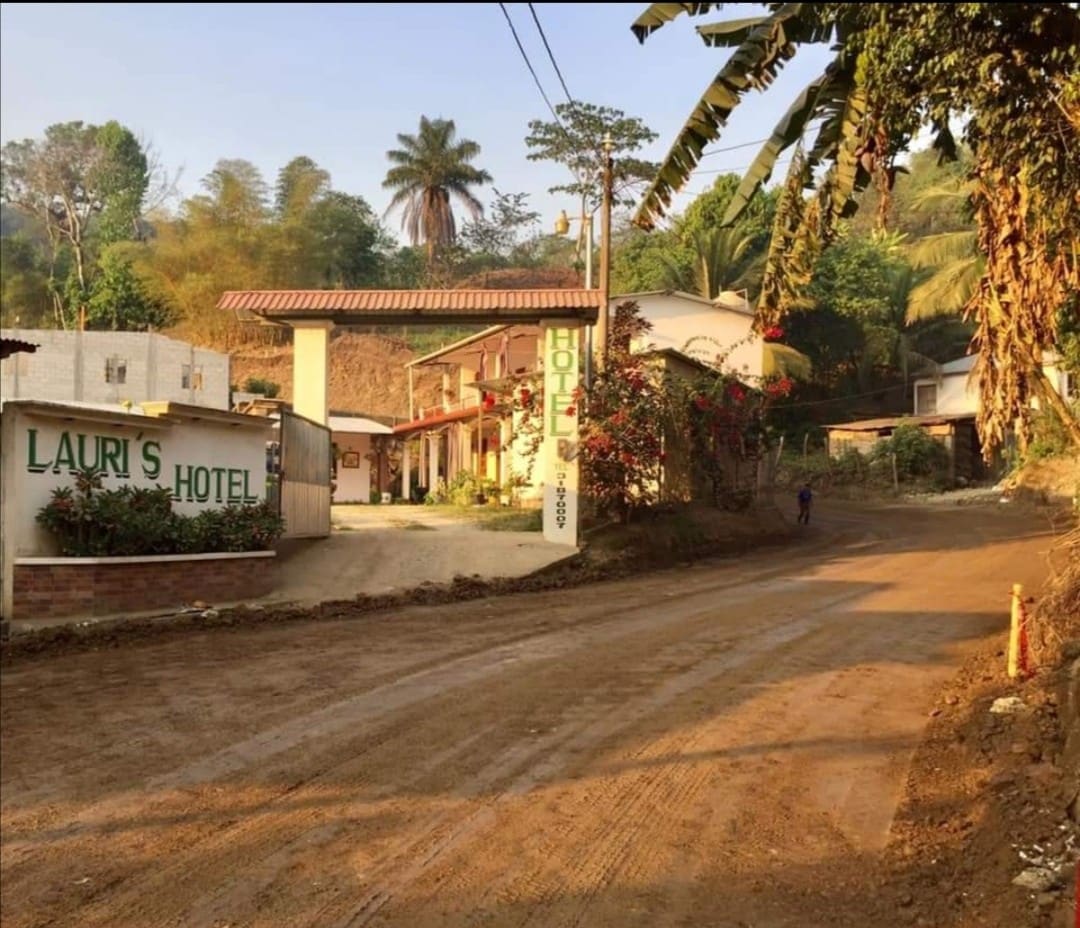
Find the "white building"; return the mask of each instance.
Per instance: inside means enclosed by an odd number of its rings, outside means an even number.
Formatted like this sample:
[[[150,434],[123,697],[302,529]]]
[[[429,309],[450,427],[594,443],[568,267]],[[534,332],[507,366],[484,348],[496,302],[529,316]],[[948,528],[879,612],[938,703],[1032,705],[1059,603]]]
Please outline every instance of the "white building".
[[[328,420],[336,455],[335,470],[335,486],[332,497],[334,503],[370,503],[372,488],[377,489],[386,479],[386,455],[373,448],[372,437],[378,435],[393,435],[393,429],[379,422],[361,416],[338,415],[331,413]]]
[[[753,310],[742,293],[724,292],[714,302],[690,293],[669,290],[638,293],[612,296],[611,309],[623,302],[632,301],[637,303],[642,317],[652,324],[652,328],[635,348],[639,349],[651,345],[660,350],[672,349],[710,363],[719,355],[726,355],[723,366],[741,376],[753,379],[762,377],[764,361],[763,340],[752,333]]]
[[[938,376],[916,379],[914,386],[914,415],[919,416],[976,416],[979,410],[979,395],[978,386],[971,374],[976,358],[972,355],[939,365]],[[1056,365],[1056,358],[1050,357],[1044,365],[1043,370],[1054,389],[1062,396],[1071,399],[1079,388],[1080,384],[1070,383],[1069,375]]]
[[[19,353],[0,361],[0,391],[5,399],[116,404],[166,401],[229,411],[230,356],[204,349],[153,332],[130,332],[3,329],[0,335],[38,345],[35,353]]]

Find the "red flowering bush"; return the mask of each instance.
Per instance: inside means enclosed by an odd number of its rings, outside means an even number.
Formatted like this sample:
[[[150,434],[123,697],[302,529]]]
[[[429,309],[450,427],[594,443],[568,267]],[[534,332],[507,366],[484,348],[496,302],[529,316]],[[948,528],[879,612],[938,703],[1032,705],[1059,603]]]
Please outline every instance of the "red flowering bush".
[[[769,402],[789,394],[794,384],[789,377],[771,378],[754,386],[721,369],[733,345],[695,378],[665,377],[647,367],[647,357],[630,352],[632,343],[651,329],[651,324],[641,318],[634,302],[617,306],[612,320],[607,367],[595,375],[590,391],[576,390],[567,415],[580,415],[579,434],[580,490],[593,504],[598,516],[629,520],[635,511],[658,502],[663,466],[668,461],[665,436],[676,438],[689,467],[713,487],[714,499],[720,500],[730,481],[729,467],[732,462],[755,462],[766,446],[765,415]],[[535,454],[542,443],[543,391],[519,384],[515,389],[516,435]]]

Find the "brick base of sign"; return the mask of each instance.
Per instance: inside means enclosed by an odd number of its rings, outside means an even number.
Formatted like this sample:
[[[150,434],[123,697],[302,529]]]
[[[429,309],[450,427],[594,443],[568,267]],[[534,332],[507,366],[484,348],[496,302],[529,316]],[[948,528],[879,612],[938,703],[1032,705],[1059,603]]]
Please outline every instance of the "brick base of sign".
[[[248,553],[102,558],[19,558],[14,565],[13,619],[25,620],[51,618],[108,616],[182,607],[197,600],[211,604],[253,599],[271,592],[277,582],[277,563],[273,552],[252,552]]]

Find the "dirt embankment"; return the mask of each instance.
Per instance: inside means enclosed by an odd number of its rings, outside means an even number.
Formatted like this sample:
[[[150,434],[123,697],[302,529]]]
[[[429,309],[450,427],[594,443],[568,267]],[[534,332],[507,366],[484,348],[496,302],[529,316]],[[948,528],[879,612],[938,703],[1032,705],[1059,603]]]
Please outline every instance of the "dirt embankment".
[[[973,657],[941,693],[927,731],[908,776],[905,799],[899,808],[882,866],[881,890],[892,902],[901,924],[963,928],[1073,928],[1076,919],[1077,863],[1080,846],[1080,664],[1074,660],[1039,669],[1030,679],[1020,682],[1007,679],[1005,651],[992,645]]]
[[[32,656],[110,648],[150,637],[190,634],[192,630],[354,618],[413,605],[447,604],[508,594],[572,588],[604,580],[629,577],[702,559],[735,555],[786,542],[793,537],[792,527],[775,509],[767,508],[735,514],[719,512],[707,507],[692,507],[673,513],[661,513],[640,523],[602,528],[583,544],[581,552],[524,577],[484,579],[477,575],[456,577],[450,584],[425,583],[413,589],[375,595],[361,594],[349,599],[329,600],[314,606],[289,605],[264,607],[256,605],[219,610],[211,608],[167,617],[130,619],[98,624],[54,626],[18,636],[0,643],[0,664]]]
[[[339,332],[330,342],[329,399],[331,410],[406,419],[409,412],[408,371],[404,365],[413,358],[413,353],[401,340],[379,335]],[[250,377],[275,382],[282,388],[278,398],[292,400],[294,375],[292,346],[253,346],[235,349],[232,354],[232,382],[242,389]],[[417,369],[414,373],[414,402],[416,406],[433,406],[441,400],[441,372],[437,369]]]

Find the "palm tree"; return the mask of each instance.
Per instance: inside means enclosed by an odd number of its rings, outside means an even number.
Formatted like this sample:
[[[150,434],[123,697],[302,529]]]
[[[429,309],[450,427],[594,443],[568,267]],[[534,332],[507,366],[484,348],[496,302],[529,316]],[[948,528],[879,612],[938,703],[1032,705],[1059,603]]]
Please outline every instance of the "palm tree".
[[[663,255],[665,284],[672,289],[695,293],[709,300],[714,300],[724,291],[753,289],[761,274],[761,259],[753,256],[748,259],[748,253],[754,245],[755,238],[737,227],[695,231],[690,238],[692,261],[690,266],[667,255]]]
[[[387,173],[382,187],[395,191],[385,215],[403,206],[402,226],[413,245],[426,242],[429,269],[438,251],[455,242],[457,231],[450,198],[455,197],[475,221],[483,214],[482,205],[469,188],[492,181],[489,172],[474,167],[471,163],[480,153],[480,146],[472,140],[457,138],[454,120],[433,119],[421,115],[418,134],[399,133],[397,138],[401,148],[387,151],[387,158],[393,165]]]
[[[983,273],[985,263],[978,251],[977,231],[972,228],[928,235],[917,240],[908,248],[907,259],[916,268],[933,270],[932,275],[910,290],[907,313],[908,324],[942,315],[959,315],[970,299]],[[971,184],[959,183],[951,186],[930,188],[918,196],[911,206],[915,211],[929,211],[943,205],[952,205],[959,201],[969,202],[972,193]]]

